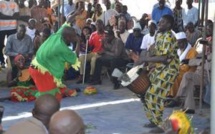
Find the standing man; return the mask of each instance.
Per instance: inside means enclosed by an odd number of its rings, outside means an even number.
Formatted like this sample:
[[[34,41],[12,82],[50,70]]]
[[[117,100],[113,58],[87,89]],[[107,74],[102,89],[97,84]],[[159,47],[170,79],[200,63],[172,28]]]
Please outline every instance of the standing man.
[[[159,31],[155,39],[155,46],[150,50],[151,52],[150,56],[145,58],[143,62],[156,63],[155,66],[151,71],[150,69],[149,78],[151,82],[151,85],[147,90],[145,94],[141,96],[142,101],[144,104],[144,108],[146,115],[150,122],[149,124],[145,124],[145,127],[150,127],[150,128],[154,127],[156,128],[150,131],[152,133],[160,133],[164,132],[161,128],[157,127],[162,123],[162,119],[164,107],[164,101],[168,92],[172,86],[178,73],[179,59],[178,61],[177,50],[177,45],[175,37],[172,32],[171,30],[173,26],[174,22],[174,18],[170,15],[164,15],[160,20],[158,26],[158,31]]]
[[[44,23],[45,24],[48,20],[49,22],[48,18],[48,14],[46,9],[45,8],[46,5],[45,0],[39,0],[38,3],[38,5],[31,8],[31,14],[32,18],[36,19],[37,23],[36,21],[36,28],[39,32],[43,32],[42,31],[45,27]]]
[[[184,8],[181,7],[182,1],[183,0],[176,0],[175,3],[175,8],[173,10],[174,21],[174,25],[173,29],[175,33],[176,31],[176,33],[184,31],[183,22],[183,15],[185,11]]]
[[[29,69],[30,74],[35,83],[38,90],[39,91],[37,95],[38,96],[45,94],[50,94],[54,95],[59,101],[64,95],[68,96],[72,96],[73,94],[72,90],[67,91],[65,85],[62,84],[62,78],[64,74],[65,63],[67,62],[69,64],[73,65],[77,68],[78,59],[77,58],[77,54],[79,50],[79,41],[75,31],[70,25],[74,20],[75,16],[78,13],[75,13],[69,17],[67,23],[63,24],[57,33],[52,34],[40,47],[37,52],[35,57],[31,64],[30,68]],[[73,45],[76,41],[77,42],[76,49],[76,53],[74,53],[68,46],[72,43]],[[81,12],[78,10],[76,10],[76,12]]]
[[[87,17],[87,11],[85,9],[85,4],[83,0],[82,0],[78,2],[77,1],[76,8],[76,9],[80,9],[81,10],[79,14],[76,16],[75,21],[77,22],[75,22],[78,27],[82,30],[83,27],[85,26]]]
[[[188,23],[191,22],[195,25],[193,26],[196,26],[198,19],[198,9],[192,5],[193,1],[194,0],[187,0],[187,8],[185,8],[185,12],[183,12],[184,14],[183,15],[183,19],[184,23],[183,21],[184,27],[187,26]]]
[[[18,5],[14,2],[7,0],[1,0],[0,3],[0,62],[3,63],[4,63],[4,58],[2,52],[3,47],[5,46],[4,41],[5,43],[5,36],[7,36],[7,37],[12,34],[16,33],[17,23],[17,19],[19,15],[19,9]]]
[[[94,85],[101,84],[101,77],[100,79],[101,74],[102,66],[109,67],[108,73],[111,74],[115,68],[122,67],[126,65],[127,54],[126,56],[124,45],[122,41],[114,36],[114,32],[111,30],[107,31],[105,31],[105,37],[103,40],[103,51],[100,52],[101,57],[99,57],[96,61],[95,71],[93,76],[93,80],[92,84]],[[112,77],[112,81],[114,85],[113,89],[117,89],[121,86],[120,85],[116,77]]]
[[[166,6],[165,5],[165,0],[159,0],[159,7],[154,8],[152,12],[152,20],[156,21],[156,23],[158,23],[163,15],[173,15],[173,14],[170,8]]]
[[[118,15],[118,12],[116,10],[112,9],[111,8],[111,4],[110,0],[108,0],[105,2],[106,10],[107,11],[104,11],[101,17],[102,21],[103,21],[105,26],[107,26],[109,23],[109,19],[110,21],[111,17]]]
[[[18,71],[17,68],[14,63],[14,57],[20,54],[24,56],[26,60],[26,63],[29,63],[31,60],[32,54],[33,56],[34,46],[32,40],[30,36],[26,35],[26,29],[25,25],[21,24],[22,25],[19,25],[17,29],[17,33],[9,36],[7,42],[5,49],[5,53],[10,59],[12,67],[12,79],[14,79],[17,75]]]
[[[64,4],[64,9],[62,5],[60,8],[60,12],[62,15],[63,10],[64,12],[64,16],[66,17],[70,15],[71,13],[75,11],[75,3],[74,5],[73,0],[69,0],[67,4]]]
[[[24,0],[20,0],[18,1],[19,7],[19,15],[22,16],[28,16],[30,19],[31,15],[30,8],[25,6],[24,2],[26,1]],[[26,26],[28,26],[28,23],[20,20],[18,21],[18,25],[23,24]]]
[[[97,58],[99,57],[98,52],[99,54],[102,50],[102,40],[104,37],[104,25],[102,21],[103,20],[97,20],[96,25],[96,27],[97,31],[93,32],[90,37],[88,43],[90,48],[91,46],[92,50],[92,51],[86,55],[87,61],[90,61],[90,67],[91,65],[90,69],[91,67],[90,74],[91,78],[90,78],[91,80],[93,73],[94,75],[95,66],[96,62],[95,64]],[[85,62],[85,55],[81,55],[79,58],[79,60],[81,63],[80,72],[80,76],[77,82],[77,83],[81,83],[83,79],[83,75]]]

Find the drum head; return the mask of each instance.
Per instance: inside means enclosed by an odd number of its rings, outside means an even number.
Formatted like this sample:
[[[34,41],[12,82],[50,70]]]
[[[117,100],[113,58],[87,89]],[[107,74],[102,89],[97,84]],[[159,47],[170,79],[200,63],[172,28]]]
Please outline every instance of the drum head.
[[[134,67],[127,72],[126,74],[129,78],[131,80],[127,81],[122,80],[121,83],[122,86],[127,86],[131,84],[134,80],[138,78],[139,75],[137,73],[141,67],[142,66],[138,66]]]

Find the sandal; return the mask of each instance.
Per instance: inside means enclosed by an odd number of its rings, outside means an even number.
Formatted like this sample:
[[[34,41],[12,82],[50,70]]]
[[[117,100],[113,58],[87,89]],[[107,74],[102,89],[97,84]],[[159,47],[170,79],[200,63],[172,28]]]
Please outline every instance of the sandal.
[[[144,124],[144,127],[149,128],[153,128],[158,126],[156,124],[149,122],[151,123]]]

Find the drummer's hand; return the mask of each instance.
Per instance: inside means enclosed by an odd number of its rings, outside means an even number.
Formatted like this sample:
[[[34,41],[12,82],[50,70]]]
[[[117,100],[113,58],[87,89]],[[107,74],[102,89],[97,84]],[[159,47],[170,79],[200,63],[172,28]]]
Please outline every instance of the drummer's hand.
[[[130,56],[133,61],[136,62],[139,60],[140,56],[137,54],[133,52],[131,52]]]

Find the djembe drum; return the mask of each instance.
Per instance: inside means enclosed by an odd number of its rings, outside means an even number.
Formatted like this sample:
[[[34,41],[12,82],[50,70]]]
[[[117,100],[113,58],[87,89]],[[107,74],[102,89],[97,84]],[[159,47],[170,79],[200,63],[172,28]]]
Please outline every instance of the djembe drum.
[[[148,71],[145,69],[144,69],[142,65],[134,67],[133,68],[126,73],[126,74],[122,76],[121,81],[121,85],[128,88],[128,89],[137,94],[145,94],[145,93],[151,84],[151,83],[148,76]]]

